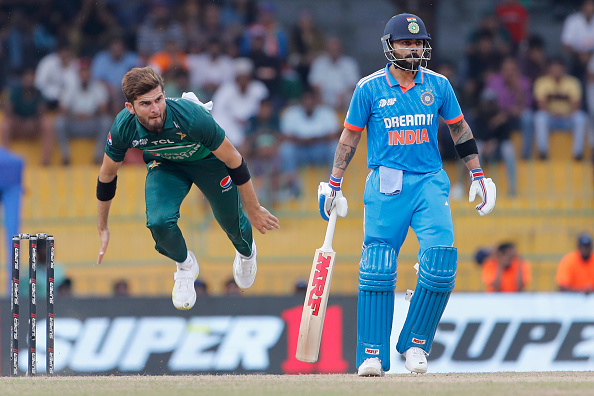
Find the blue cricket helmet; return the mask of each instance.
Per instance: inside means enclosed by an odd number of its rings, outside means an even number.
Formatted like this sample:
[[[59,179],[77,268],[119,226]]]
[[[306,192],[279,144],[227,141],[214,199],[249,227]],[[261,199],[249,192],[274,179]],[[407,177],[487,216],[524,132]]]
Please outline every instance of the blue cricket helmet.
[[[426,29],[424,22],[416,15],[403,13],[393,16],[386,25],[384,31],[384,38],[387,34],[390,41],[406,39],[417,39],[430,40],[431,38]]]
[[[417,70],[419,64],[413,65],[407,65],[406,61],[402,61],[402,59],[396,58],[392,42],[398,40],[410,39],[414,40],[419,39],[424,41],[422,54],[419,59],[426,65],[427,61],[431,59],[431,47],[429,44],[430,36],[423,21],[417,16],[413,14],[404,13],[393,16],[387,23],[384,30],[384,34],[381,39],[382,44],[386,58],[396,66],[402,69],[412,71]]]

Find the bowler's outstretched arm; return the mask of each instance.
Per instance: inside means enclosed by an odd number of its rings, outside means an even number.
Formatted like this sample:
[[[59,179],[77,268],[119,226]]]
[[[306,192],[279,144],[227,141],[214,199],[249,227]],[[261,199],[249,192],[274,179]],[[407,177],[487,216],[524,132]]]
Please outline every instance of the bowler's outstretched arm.
[[[100,251],[97,260],[97,264],[101,263],[108,246],[110,235],[108,224],[108,220],[109,212],[112,200],[103,201],[98,199],[97,204],[97,224],[99,235],[100,235],[101,245]],[[113,181],[117,175],[117,173],[122,163],[113,161],[109,156],[105,154],[102,163],[99,174],[98,181],[102,183],[109,183]]]

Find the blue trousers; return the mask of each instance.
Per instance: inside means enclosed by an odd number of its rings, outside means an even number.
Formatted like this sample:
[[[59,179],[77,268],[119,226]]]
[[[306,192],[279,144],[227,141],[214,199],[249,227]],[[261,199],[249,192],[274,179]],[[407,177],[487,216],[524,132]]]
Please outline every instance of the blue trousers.
[[[386,195],[380,192],[379,169],[375,169],[369,175],[365,185],[364,202],[365,206],[364,223],[364,242],[365,246],[373,242],[384,243],[391,245],[398,255],[407,235],[409,227],[415,231],[420,245],[419,258],[426,249],[433,246],[453,246],[454,240],[453,225],[449,200],[450,181],[446,173],[443,169],[434,173],[421,174],[405,172],[403,176],[402,191],[395,195]]]

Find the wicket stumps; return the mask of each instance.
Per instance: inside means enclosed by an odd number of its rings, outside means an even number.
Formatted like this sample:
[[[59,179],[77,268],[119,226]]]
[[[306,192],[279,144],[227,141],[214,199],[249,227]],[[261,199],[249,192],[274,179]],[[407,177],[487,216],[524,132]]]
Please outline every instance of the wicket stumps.
[[[33,376],[37,375],[36,364],[36,329],[37,307],[36,301],[37,273],[37,262],[38,240],[46,240],[46,249],[45,262],[47,270],[47,312],[46,335],[46,373],[49,377],[54,374],[54,271],[55,244],[53,236],[43,233],[36,234],[20,234],[12,237],[12,270],[11,309],[12,318],[11,327],[11,355],[11,361],[10,376],[18,376],[19,344],[19,327],[20,313],[19,298],[20,276],[20,250],[21,240],[29,239],[29,294],[28,363],[28,375]]]

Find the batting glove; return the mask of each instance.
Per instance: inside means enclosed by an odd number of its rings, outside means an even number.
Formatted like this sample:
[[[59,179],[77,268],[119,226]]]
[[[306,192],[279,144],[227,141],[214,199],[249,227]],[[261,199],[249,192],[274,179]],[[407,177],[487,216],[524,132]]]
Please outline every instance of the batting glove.
[[[470,171],[472,179],[469,194],[469,202],[473,202],[478,194],[482,200],[482,203],[476,206],[476,209],[482,217],[483,216],[489,214],[494,208],[496,200],[496,184],[489,178],[485,178],[481,168],[477,168]]]
[[[320,214],[323,219],[327,221],[329,220],[331,210],[336,206],[337,215],[344,218],[348,212],[348,203],[341,190],[342,178],[336,178],[331,175],[329,183],[321,182],[318,188],[318,199]]]

